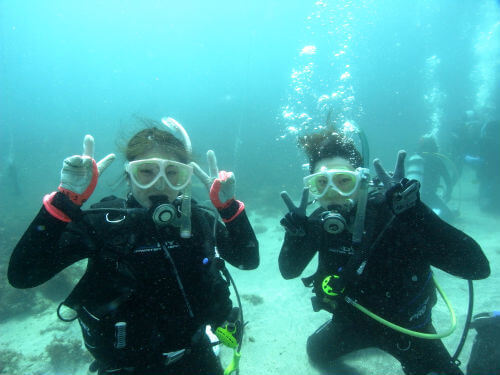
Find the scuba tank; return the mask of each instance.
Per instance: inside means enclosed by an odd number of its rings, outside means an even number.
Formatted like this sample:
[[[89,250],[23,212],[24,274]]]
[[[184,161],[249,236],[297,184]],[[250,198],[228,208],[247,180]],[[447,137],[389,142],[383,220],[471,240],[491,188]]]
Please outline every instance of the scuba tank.
[[[410,180],[418,180],[422,185],[424,177],[424,160],[421,155],[415,154],[408,158],[406,172],[406,177]]]

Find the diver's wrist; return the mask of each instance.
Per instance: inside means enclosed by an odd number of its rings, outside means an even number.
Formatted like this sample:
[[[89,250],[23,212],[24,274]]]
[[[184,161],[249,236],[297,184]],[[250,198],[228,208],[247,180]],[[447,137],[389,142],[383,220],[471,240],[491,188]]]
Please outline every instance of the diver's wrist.
[[[226,207],[218,210],[223,222],[227,223],[233,221],[237,217],[243,212],[245,207],[244,203],[238,200],[232,199],[231,203]]]
[[[57,219],[67,223],[78,220],[82,217],[82,212],[80,206],[76,204],[64,193],[59,191],[56,191],[46,195],[43,199],[43,204],[45,208],[49,214]]]

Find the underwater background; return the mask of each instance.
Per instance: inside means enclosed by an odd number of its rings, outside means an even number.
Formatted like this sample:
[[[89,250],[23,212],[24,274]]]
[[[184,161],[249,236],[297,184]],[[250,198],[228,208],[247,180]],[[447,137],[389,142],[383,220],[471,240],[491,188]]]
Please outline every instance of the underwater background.
[[[390,169],[400,148],[414,153],[421,135],[431,133],[436,137],[444,155],[456,128],[471,118],[480,123],[500,119],[500,4],[497,0],[341,1],[261,1],[98,1],[0,1],[0,241],[0,374],[84,374],[90,360],[82,348],[77,324],[58,323],[54,308],[65,298],[81,271],[81,264],[36,290],[20,291],[9,287],[5,275],[11,251],[40,207],[42,196],[56,189],[63,158],[81,152],[84,134],[95,136],[97,160],[112,152],[141,126],[137,118],[174,117],[188,130],[198,162],[205,166],[205,151],[215,149],[220,168],[236,172],[238,198],[244,201],[260,241],[262,264],[258,270],[246,273],[234,272],[250,321],[240,374],[316,374],[305,356],[305,340],[328,316],[311,310],[308,291],[298,279],[287,283],[278,275],[277,258],[284,233],[278,223],[285,209],[279,194],[284,189],[296,198],[302,189],[305,158],[296,145],[296,136],[320,129],[329,119],[340,127],[357,126],[365,132],[370,146],[370,160],[377,157]],[[492,276],[476,288],[477,311],[500,309],[499,275],[499,215],[481,212],[477,206],[477,187],[474,169],[465,164],[449,205],[461,213],[454,225],[476,238],[491,261]],[[378,352],[352,357],[362,373],[402,374],[397,363]],[[120,181],[124,158],[119,158],[106,172],[89,202],[111,194],[123,196],[127,188]],[[461,324],[466,313],[466,282],[443,276]],[[445,342],[453,352],[461,334],[457,333]],[[434,319],[448,325],[445,305]],[[472,341],[470,336],[462,357],[465,364]],[[200,200],[208,199],[198,183],[195,188]]]

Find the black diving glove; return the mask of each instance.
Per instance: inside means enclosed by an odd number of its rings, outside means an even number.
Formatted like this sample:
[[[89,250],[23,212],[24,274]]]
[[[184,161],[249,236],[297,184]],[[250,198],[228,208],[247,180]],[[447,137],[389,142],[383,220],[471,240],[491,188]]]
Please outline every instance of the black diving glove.
[[[306,235],[306,229],[307,221],[306,210],[308,198],[309,188],[304,188],[301,199],[300,205],[296,206],[292,201],[289,195],[286,191],[281,192],[281,196],[289,211],[280,221],[280,223],[290,235],[294,236],[301,237]]]
[[[243,332],[243,324],[241,318],[240,309],[237,307],[233,307],[231,312],[225,322],[215,330],[215,334],[221,343],[226,346],[230,348],[236,348],[241,341]]]
[[[385,193],[387,201],[392,210],[394,214],[398,215],[402,213],[415,206],[420,199],[419,191],[420,187],[420,183],[416,180],[408,180],[407,178],[403,178],[400,182],[393,186]]]
[[[399,151],[394,173],[391,175],[387,173],[380,163],[379,159],[375,159],[373,163],[379,180],[381,181],[385,189],[385,196],[389,206],[395,215],[398,215],[415,206],[419,202],[420,198],[419,192],[420,184],[417,180],[409,180],[404,177],[404,161],[407,153],[404,150]]]

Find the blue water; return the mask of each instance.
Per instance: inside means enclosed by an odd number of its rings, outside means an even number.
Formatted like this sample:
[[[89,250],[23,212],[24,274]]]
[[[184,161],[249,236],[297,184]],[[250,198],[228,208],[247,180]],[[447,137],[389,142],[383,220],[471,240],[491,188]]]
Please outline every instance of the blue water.
[[[429,1],[410,2],[365,0],[361,2],[295,1],[218,2],[188,1],[181,5],[155,1],[64,2],[0,1],[0,118],[1,126],[0,147],[10,149],[19,169],[19,179],[31,196],[57,184],[58,162],[69,154],[78,153],[84,133],[92,133],[97,140],[96,151],[101,156],[115,149],[115,138],[139,115],[157,119],[165,115],[173,116],[186,126],[201,160],[207,147],[214,148],[226,168],[238,168],[242,189],[264,174],[270,188],[280,182],[291,185],[293,173],[279,176],[277,170],[294,166],[300,157],[295,151],[292,136],[280,143],[275,139],[289,134],[287,127],[301,127],[300,123],[282,118],[283,108],[290,107],[298,114],[305,112],[317,124],[324,123],[326,107],[362,127],[368,135],[374,154],[391,162],[396,149],[412,147],[417,137],[433,128],[430,117],[438,105],[442,124],[459,121],[465,110],[473,108],[498,117],[498,108],[491,108],[499,99],[499,10],[494,1]],[[301,72],[308,63],[313,63],[311,78],[299,83],[291,77],[293,72]],[[335,103],[317,104],[319,97],[344,91],[344,96]],[[442,98],[435,106],[427,100],[434,87]],[[433,57],[439,61],[431,76],[426,62]],[[316,46],[314,55],[300,54],[305,46]],[[350,76],[345,83],[338,80],[346,70]],[[305,93],[301,98],[295,89],[302,84]],[[388,132],[394,135],[389,141],[386,137]]]

